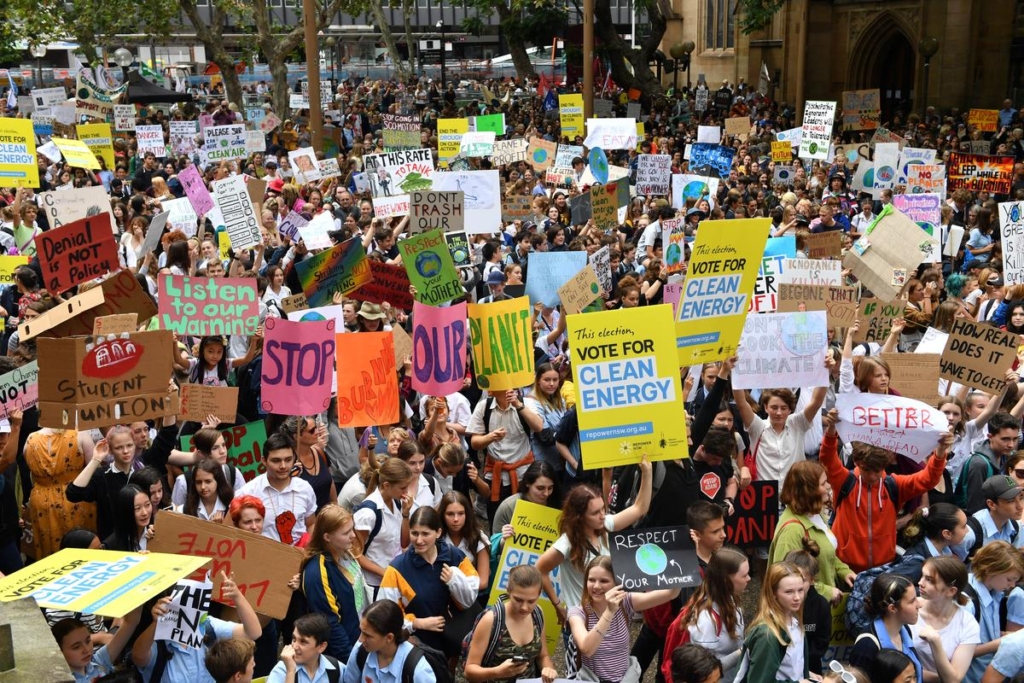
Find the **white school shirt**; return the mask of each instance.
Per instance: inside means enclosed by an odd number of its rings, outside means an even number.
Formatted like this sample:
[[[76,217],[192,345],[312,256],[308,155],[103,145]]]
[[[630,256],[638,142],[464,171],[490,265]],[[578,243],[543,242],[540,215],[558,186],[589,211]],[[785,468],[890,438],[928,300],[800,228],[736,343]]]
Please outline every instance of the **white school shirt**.
[[[394,559],[402,552],[401,541],[402,512],[397,501],[393,502],[393,510],[386,505],[378,488],[364,498],[364,502],[372,501],[383,515],[381,528],[368,547],[364,548],[364,554],[369,560],[386,569]],[[356,530],[369,533],[374,527],[376,520],[376,513],[367,507],[354,512],[354,526]],[[368,586],[379,587],[382,577],[372,573],[364,569],[364,577]]]
[[[239,491],[239,495],[252,495],[258,497],[264,504],[266,511],[262,535],[276,541],[282,541],[275,523],[277,516],[288,509],[294,514],[295,524],[291,531],[292,545],[296,545],[307,530],[305,519],[317,512],[316,497],[311,485],[299,477],[292,477],[283,491],[278,491],[270,484],[266,473],[254,478]]]

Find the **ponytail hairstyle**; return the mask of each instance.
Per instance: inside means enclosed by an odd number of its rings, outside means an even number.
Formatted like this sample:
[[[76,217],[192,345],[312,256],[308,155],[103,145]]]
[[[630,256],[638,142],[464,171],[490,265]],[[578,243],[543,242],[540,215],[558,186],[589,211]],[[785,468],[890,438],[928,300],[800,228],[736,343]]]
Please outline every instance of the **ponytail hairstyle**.
[[[870,591],[864,605],[866,613],[872,618],[883,618],[888,612],[888,608],[899,604],[908,590],[915,590],[914,584],[906,577],[891,573],[883,573],[878,576],[871,585]]]
[[[926,538],[933,541],[938,540],[948,544],[949,540],[943,537],[943,533],[948,531],[952,534],[961,525],[960,518],[964,514],[959,507],[950,503],[940,502],[928,507],[923,507],[916,511],[904,530],[906,542],[912,544],[920,542]]]
[[[963,562],[953,555],[938,555],[927,559],[924,564],[934,571],[938,579],[948,586],[956,589],[957,593],[953,599],[955,603],[961,606],[966,606],[970,600],[967,595],[963,592],[969,580],[968,572]]]
[[[741,570],[742,564],[749,561],[746,555],[732,548],[722,548],[713,555],[705,571],[704,579],[686,605],[686,617],[680,621],[680,632],[692,625],[696,625],[702,612],[713,610],[715,605],[719,608],[723,627],[734,640],[742,636],[738,631],[737,613],[741,608],[733,587],[732,577]]]
[[[387,599],[378,599],[367,607],[363,613],[363,618],[373,630],[383,637],[393,636],[395,644],[403,643],[408,637],[404,627],[405,618],[401,608],[394,601]]]
[[[393,485],[398,485],[412,480],[413,474],[407,463],[398,458],[388,458],[382,465],[371,473],[367,486],[367,496],[379,488],[382,484],[387,483]]]

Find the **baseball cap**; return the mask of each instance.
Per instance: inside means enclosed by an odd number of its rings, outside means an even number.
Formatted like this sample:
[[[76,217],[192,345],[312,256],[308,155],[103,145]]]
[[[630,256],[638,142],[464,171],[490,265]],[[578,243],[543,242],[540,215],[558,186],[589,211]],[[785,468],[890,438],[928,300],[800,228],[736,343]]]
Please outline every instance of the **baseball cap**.
[[[997,475],[989,478],[982,484],[982,492],[986,500],[1012,500],[1022,493],[1023,489],[1010,477],[1006,475]]]
[[[503,284],[507,281],[504,273],[499,270],[492,270],[488,275],[486,281],[486,285],[498,285]]]
[[[994,274],[989,276],[986,283],[988,286],[997,287],[1002,287],[1004,284],[1004,279],[997,274]]]

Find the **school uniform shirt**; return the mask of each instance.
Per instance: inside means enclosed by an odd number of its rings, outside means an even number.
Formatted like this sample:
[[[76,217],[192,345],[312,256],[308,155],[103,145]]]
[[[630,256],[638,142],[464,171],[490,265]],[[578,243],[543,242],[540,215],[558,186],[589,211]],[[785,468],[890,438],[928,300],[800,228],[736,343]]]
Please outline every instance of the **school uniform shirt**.
[[[239,491],[239,495],[254,495],[264,503],[266,510],[262,535],[276,541],[282,541],[281,531],[291,532],[291,545],[297,544],[306,530],[306,518],[316,513],[316,496],[311,486],[299,477],[292,477],[283,491],[278,491],[270,485],[266,474],[262,474],[250,481]],[[291,512],[294,517],[294,524],[288,529],[278,530],[277,517],[286,512]]]
[[[406,659],[414,647],[407,641],[399,644],[391,662],[385,667],[380,666],[376,652],[371,652],[367,656],[364,666],[361,671],[357,661],[360,647],[354,647],[348,660],[343,674],[342,683],[400,683]],[[413,670],[413,683],[436,683],[436,677],[426,658],[422,657]]]
[[[321,553],[311,558],[302,569],[302,591],[306,599],[309,612],[318,612],[327,616],[331,629],[326,653],[343,661],[347,660],[360,635],[359,622],[363,609],[368,603],[366,585],[357,561],[353,559],[343,559],[344,568],[328,554]],[[354,577],[352,582],[348,576]]]
[[[566,534],[562,534],[551,547],[555,548],[565,558],[559,567],[559,597],[567,608],[581,605],[583,585],[583,572],[577,569],[570,560],[571,544]],[[597,553],[586,552],[583,563],[584,567],[597,556],[606,556],[611,554],[606,539],[603,539]],[[614,531],[614,519],[613,515],[606,515],[605,520],[605,531],[610,532]]]
[[[723,664],[723,671],[721,683],[731,683],[734,679],[738,670],[740,658],[738,654],[743,646],[743,636],[745,632],[745,625],[742,610],[737,610],[736,614],[737,624],[736,631],[738,635],[735,640],[724,626],[721,617],[722,609],[716,604],[712,604],[712,608],[717,616],[713,616],[709,611],[705,610],[700,613],[696,623],[687,627],[690,637],[690,642],[703,646],[710,650]]]
[[[1018,532],[1014,539],[1014,522],[1021,524],[1016,520],[1007,520],[1001,528],[997,528],[989,510],[985,509],[976,512],[972,515],[980,524],[983,534],[983,545],[993,541],[1005,541],[1018,548],[1024,548],[1024,533]],[[955,547],[960,556],[966,556],[967,551],[972,548],[977,539],[973,529],[968,525],[963,543]]]
[[[176,477],[172,490],[171,499],[171,503],[175,508],[179,508],[183,506],[187,495],[187,489],[186,474],[181,474]],[[227,463],[222,466],[226,480],[231,484],[236,495],[237,496],[246,483],[244,478],[241,472],[236,470],[233,476],[231,466]]]
[[[84,673],[72,672],[74,677],[75,683],[90,683],[114,670],[114,665],[110,658],[106,644],[94,652],[91,660],[87,666]]]
[[[998,591],[991,591],[971,573],[969,577],[969,582],[979,596],[980,615],[974,613],[974,601],[969,602],[966,607],[980,624],[980,642],[990,642],[1001,637],[1000,620],[1000,600],[1001,596]],[[972,683],[980,683],[986,669],[993,658],[993,654],[983,655],[975,654],[970,667],[965,677],[965,681]]]
[[[483,436],[500,428],[505,428],[506,436],[501,440],[490,444],[486,449],[489,456],[506,463],[512,463],[522,460],[530,451],[530,439],[515,408],[510,403],[507,409],[503,410],[498,406],[497,400],[485,394],[475,408],[467,429],[467,435],[473,434]],[[487,403],[492,401],[493,403],[488,425],[484,425],[484,415]],[[501,485],[510,485],[511,479],[507,472],[503,471]],[[517,476],[521,478],[529,465],[524,465],[516,469]],[[490,472],[480,472],[486,481],[490,481],[492,477]]]
[[[411,547],[393,560],[386,570],[381,582],[377,600],[386,599],[396,602],[404,612],[407,630],[413,631],[412,623],[415,618],[449,615],[452,601],[462,610],[471,605],[477,598],[479,587],[479,577],[472,561],[462,551],[443,541],[437,543],[437,557],[431,565]],[[452,578],[446,585],[440,577],[444,564],[452,568]]]
[[[443,493],[437,479],[425,474],[421,473],[418,480],[416,495],[412,502],[410,511],[410,515],[421,507],[438,507]]]
[[[782,482],[794,463],[805,460],[804,445],[806,431],[810,430],[810,425],[802,413],[797,412],[790,414],[781,433],[776,433],[769,423],[755,415],[748,430],[752,446],[752,451],[756,456],[757,480]]]
[[[327,683],[329,679],[328,671],[332,671],[338,668],[327,659],[324,655],[320,655],[316,672],[311,678],[305,666],[301,666],[296,664],[295,683]],[[286,679],[286,667],[284,661],[279,661],[272,670],[266,679],[267,683],[283,683]]]
[[[158,658],[158,646],[155,641],[151,647],[149,663],[140,670],[145,683],[216,683],[205,667],[206,644],[198,648],[189,648],[172,641],[165,641],[170,656],[167,660],[165,671],[160,681],[151,680]],[[220,619],[210,616],[203,626],[207,634],[212,633],[215,641],[232,638],[236,623]]]
[[[383,516],[382,523],[379,531],[372,541],[363,551],[367,559],[386,569],[402,551],[401,540],[402,512],[398,501],[394,501],[392,510],[384,501],[378,488],[365,497],[364,501],[372,501]],[[354,528],[359,531],[371,532],[375,525],[377,515],[372,509],[364,508],[354,512]],[[376,587],[381,585],[381,577],[364,569],[364,578],[369,586]]]
[[[1007,678],[1014,678],[1024,667],[1024,630],[1011,633],[1003,637],[997,651],[991,661],[991,667]]]
[[[805,663],[805,634],[798,620],[793,618],[788,625],[788,632],[792,643],[787,647],[777,674],[777,680],[800,680],[804,678],[807,670]]]
[[[215,516],[218,512],[227,513],[227,507],[218,496],[215,501],[214,509],[212,514],[207,513],[205,505],[201,501],[197,507],[197,511],[196,515],[200,520],[211,521],[213,516]],[[184,515],[183,506],[174,506],[174,512]]]

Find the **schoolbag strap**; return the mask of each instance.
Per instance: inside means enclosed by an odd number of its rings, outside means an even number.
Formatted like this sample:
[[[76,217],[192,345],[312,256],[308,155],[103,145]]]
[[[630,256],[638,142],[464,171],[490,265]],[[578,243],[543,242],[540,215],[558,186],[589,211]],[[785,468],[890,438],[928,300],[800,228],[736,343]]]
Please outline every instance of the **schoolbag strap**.
[[[790,519],[783,523],[779,528],[776,537],[787,526],[793,524],[798,524],[801,528],[803,530],[804,538],[809,538],[807,528],[803,525],[801,521],[796,519]]]
[[[850,472],[842,484],[835,503],[835,509],[837,510],[844,500],[852,493],[853,489],[857,482],[857,476],[852,472]]]
[[[420,661],[424,656],[423,650],[414,645],[405,660],[403,666],[402,679],[402,683],[415,683],[415,670]]]

